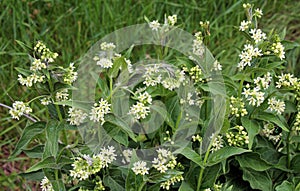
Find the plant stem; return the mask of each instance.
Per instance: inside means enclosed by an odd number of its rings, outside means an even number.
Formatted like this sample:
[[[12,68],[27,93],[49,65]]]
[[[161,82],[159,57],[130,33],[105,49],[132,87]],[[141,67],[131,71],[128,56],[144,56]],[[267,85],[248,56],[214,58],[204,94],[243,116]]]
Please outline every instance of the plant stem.
[[[215,138],[217,135],[217,134],[213,136],[211,140],[207,150],[205,154],[205,155],[203,162],[203,166],[205,167],[201,168],[200,166],[201,169],[199,175],[197,186],[197,191],[200,191],[202,181],[203,175],[205,169],[206,163],[208,159],[210,151],[210,147],[211,148],[213,141],[214,143]]]
[[[52,95],[52,99],[55,100],[54,97],[53,92],[54,94],[54,87],[51,79],[49,76],[48,81],[49,85],[51,94]],[[57,114],[60,122],[63,122],[63,120],[62,116],[59,106],[60,105],[54,104],[56,109]],[[66,145],[68,145],[66,130],[64,129],[62,130],[63,138],[63,143]]]
[[[138,187],[138,191],[142,191],[143,188],[146,183],[146,182],[143,181],[139,188]]]

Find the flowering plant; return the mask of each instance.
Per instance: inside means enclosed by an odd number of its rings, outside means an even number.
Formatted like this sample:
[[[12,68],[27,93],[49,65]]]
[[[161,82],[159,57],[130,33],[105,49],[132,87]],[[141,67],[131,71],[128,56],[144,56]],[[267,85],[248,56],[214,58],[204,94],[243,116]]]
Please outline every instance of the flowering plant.
[[[223,66],[216,60],[205,46],[210,34],[209,22],[200,22],[201,31],[196,33],[192,38],[176,26],[177,15],[167,16],[163,24],[156,20],[151,22],[146,18],[148,24],[126,29],[130,35],[120,43],[117,37],[127,31],[120,30],[97,44],[79,62],[78,71],[74,62],[65,68],[54,63],[58,54],[51,51],[40,41],[35,46],[30,69],[17,68],[20,74],[18,80],[21,84],[36,91],[40,95],[26,103],[19,101],[14,102],[10,111],[11,117],[18,120],[23,114],[32,121],[25,127],[21,137],[11,157],[15,157],[23,151],[28,157],[40,159],[38,163],[31,167],[22,175],[32,180],[41,180],[42,191],[59,190],[205,190],[295,190],[300,189],[299,148],[300,113],[298,103],[300,92],[300,80],[291,74],[283,73],[285,62],[285,51],[293,48],[291,43],[281,40],[280,36],[273,31],[267,34],[258,28],[258,20],[264,15],[260,9],[253,9],[253,5],[244,4],[247,20],[242,21],[238,29],[246,38],[245,44],[239,55],[239,62],[231,66]],[[130,37],[134,34],[138,36],[141,29],[145,35],[138,38],[159,46],[154,47],[156,55],[149,53],[145,59],[134,64],[130,61],[138,50]],[[43,120],[31,114],[30,104],[37,101],[45,106],[47,119]],[[130,46],[126,51],[124,45],[129,42]]]

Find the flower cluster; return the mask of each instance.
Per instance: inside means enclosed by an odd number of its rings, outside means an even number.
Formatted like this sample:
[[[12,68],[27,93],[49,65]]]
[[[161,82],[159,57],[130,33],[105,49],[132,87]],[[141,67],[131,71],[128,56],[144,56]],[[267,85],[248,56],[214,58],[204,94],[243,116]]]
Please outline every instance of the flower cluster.
[[[151,65],[145,68],[145,72],[143,76],[144,80],[145,79],[143,83],[144,84],[148,87],[149,86],[155,86],[161,83],[161,78],[162,80],[161,74],[159,74],[160,70],[159,71],[160,67],[158,64],[153,64],[155,65]]]
[[[284,46],[280,43],[282,42],[275,42],[277,43],[273,43],[271,47],[271,49],[276,56],[278,56],[282,61],[285,57],[285,55]]]
[[[192,137],[193,142],[199,141],[197,142],[202,142],[202,138],[198,133],[196,136],[194,134]]]
[[[292,87],[293,88],[297,85],[298,79],[291,74],[287,73],[289,74],[282,74],[279,76],[278,77],[278,81],[276,83],[276,88],[282,88],[280,87],[290,88]]]
[[[182,104],[186,103],[191,106],[195,105],[197,106],[201,106],[203,102],[204,101],[200,99],[197,94],[193,93],[189,93],[191,92],[187,93],[187,95],[185,99],[181,98],[180,100],[180,104]]]
[[[276,143],[281,139],[282,135],[282,133],[276,134],[275,133],[275,128],[273,124],[271,123],[266,123],[268,124],[264,124],[263,129],[261,133],[262,135],[266,137],[270,140]]]
[[[122,159],[122,163],[124,163],[125,164],[130,162],[132,154],[132,150],[130,149],[126,149],[122,151],[122,153],[124,158]]]
[[[175,76],[173,77],[168,77],[164,79],[161,83],[163,86],[163,87],[172,91],[176,88],[178,88],[179,87],[181,83],[183,83],[185,79],[185,75],[184,71],[182,71],[176,70],[175,72]]]
[[[244,116],[248,114],[247,110],[245,108],[245,104],[242,100],[241,98],[236,98],[233,96],[231,96],[230,101],[230,110],[231,114],[236,116],[237,117]]]
[[[152,166],[161,173],[165,173],[169,168],[172,169],[177,165],[176,157],[172,154],[172,152],[166,149],[161,148],[157,150],[158,156],[158,157],[153,159],[152,164],[153,162]]]
[[[296,131],[300,131],[300,112],[298,112],[295,118],[295,121],[293,125],[293,129]]]
[[[110,106],[112,105],[108,103],[108,101],[101,98],[101,100],[97,103],[95,103],[91,110],[90,115],[90,120],[94,121],[95,122],[101,122],[101,125],[103,125],[105,121],[104,116],[109,113],[110,113],[111,109]]]
[[[254,80],[254,84],[256,85],[256,89],[260,90],[264,90],[268,88],[269,88],[270,84],[272,80],[272,77],[270,73],[268,71],[267,74],[266,74],[262,77],[258,77],[255,79]]]
[[[243,50],[239,56],[240,58],[240,62],[238,64],[238,68],[241,70],[248,65],[249,66],[251,66],[251,61],[252,63],[253,58],[259,57],[263,55],[261,52],[263,51],[258,48],[259,47],[254,47],[254,46],[250,44],[246,44],[245,46],[244,44],[244,48]]]
[[[265,33],[262,32],[261,29],[252,29],[248,32],[251,34],[251,38],[255,41],[256,44],[266,39],[267,38]]]
[[[187,67],[183,67],[183,70],[189,74],[192,80],[196,83],[200,83],[204,82],[202,71],[202,69],[197,65],[189,69]]]
[[[138,102],[130,107],[130,109],[129,114],[134,116],[134,118],[138,120],[139,119],[145,119],[150,112],[150,107],[148,106],[152,104],[152,99],[151,95],[147,92],[141,93],[140,91],[139,94],[137,98],[138,100]]]
[[[77,126],[81,124],[82,124],[87,116],[87,114],[83,111],[80,109],[73,108],[69,108],[68,113],[69,118],[66,120],[69,121],[71,125],[75,125]]]
[[[54,62],[55,58],[56,59],[58,55],[58,53],[53,53],[55,52],[50,51],[50,49],[46,47],[47,46],[40,41],[39,40],[34,48],[34,52],[35,51],[39,54],[40,54],[41,61],[42,60],[46,62],[46,63],[50,62],[48,63]]]
[[[52,103],[51,98],[49,97],[45,97],[40,100],[40,101],[42,105],[50,105],[48,104]]]
[[[55,97],[56,101],[64,101],[68,100],[69,94],[67,89],[62,89],[64,90],[61,90],[57,92],[56,93]]]
[[[139,175],[144,175],[150,173],[148,172],[149,168],[147,167],[147,163],[144,161],[138,161],[134,163],[132,169],[135,174],[137,175],[141,174]]]
[[[166,181],[161,183],[160,186],[162,188],[166,190],[170,190],[170,186],[175,184],[176,183],[184,180],[183,176],[180,174],[181,175],[176,175],[172,177]]]
[[[24,86],[30,87],[34,84],[38,82],[43,82],[45,78],[45,76],[44,75],[40,75],[36,73],[32,73],[32,74],[28,76],[25,79],[20,73],[18,76],[18,80],[21,85],[26,85]]]
[[[51,183],[50,183],[49,179],[45,176],[42,180],[40,184],[40,186],[42,190],[43,191],[54,191],[54,190]]]
[[[251,25],[252,22],[251,21],[247,21],[243,20],[240,25],[239,29],[240,31],[244,31],[248,29]]]
[[[213,139],[214,139],[212,143],[212,145],[210,151],[213,152],[214,152],[222,148],[223,148],[224,144],[223,146],[223,140],[221,135],[219,135],[215,137],[214,138],[215,134],[212,134],[210,138]]]
[[[164,31],[168,31],[169,29],[169,27],[173,27],[177,22],[177,15],[169,15],[169,16],[165,18],[164,23],[165,24],[160,24],[158,20],[154,20],[150,22],[149,22],[148,26],[149,24],[150,29],[154,31],[159,31],[157,30],[163,29]]]
[[[70,63],[69,67],[65,69],[65,72],[63,78],[65,83],[70,84],[71,84],[77,79],[78,75],[78,74],[75,70],[75,68],[74,63]]]
[[[108,164],[111,164],[116,158],[115,150],[113,146],[109,146],[108,148],[102,148],[100,153],[96,155],[91,156],[87,155],[83,155],[82,157],[76,157],[74,163],[72,164],[73,170],[70,170],[70,176],[74,178],[76,178],[80,180],[84,180],[88,178],[91,175],[95,174],[105,167],[108,167]]]
[[[33,111],[32,110],[27,104],[21,101],[15,101],[13,104],[13,105],[9,112],[13,119],[15,119],[19,120],[19,116],[20,117],[24,114],[28,114]]]
[[[246,131],[245,130],[243,126],[240,126],[238,125],[234,127],[233,128],[230,132],[226,133],[227,143],[228,141],[229,146],[233,146],[240,147],[244,145],[249,143],[249,138]]]
[[[275,111],[278,115],[279,113],[279,115],[283,113],[285,109],[285,105],[284,101],[277,100],[273,97],[269,99],[268,100],[268,105],[269,103],[268,109],[271,111]]]
[[[248,84],[247,83],[246,88],[244,88],[242,93],[249,102],[249,104],[253,106],[257,106],[257,107],[261,105],[264,101],[265,100],[264,96],[264,92],[259,91],[259,89],[257,88],[250,89],[250,85]]]

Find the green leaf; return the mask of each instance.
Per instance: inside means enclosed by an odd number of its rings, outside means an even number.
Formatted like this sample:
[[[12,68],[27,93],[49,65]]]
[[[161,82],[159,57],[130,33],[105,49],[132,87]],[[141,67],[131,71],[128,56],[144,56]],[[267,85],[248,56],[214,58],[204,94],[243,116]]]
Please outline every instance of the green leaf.
[[[255,153],[246,153],[242,155],[240,155],[235,157],[236,159],[239,163],[242,168],[250,168],[257,171],[264,171],[270,169],[272,166],[261,159],[259,154]]]
[[[133,141],[137,142],[135,135],[131,128],[130,128],[126,122],[119,117],[112,114],[108,114],[106,115],[105,116],[105,121],[109,122],[115,125],[125,131],[128,135]]]
[[[183,181],[181,184],[181,186],[180,186],[178,191],[193,191],[193,190],[189,184],[187,182]]]
[[[63,180],[59,179],[60,180],[52,180],[50,181],[54,190],[59,191],[66,191],[66,190]]]
[[[26,171],[27,173],[39,170],[45,168],[54,168],[58,165],[56,165],[54,157],[49,157],[47,158],[46,158],[32,166]]]
[[[213,187],[215,183],[221,169],[221,165],[219,164],[211,166],[210,166],[206,168],[205,169],[203,175],[203,177],[201,187],[204,188],[209,188]]]
[[[118,57],[120,58],[116,58],[111,69],[109,69],[108,75],[113,78],[117,77],[118,74],[121,67],[125,65],[126,65],[126,63],[123,57]]]
[[[116,183],[115,179],[110,176],[105,176],[103,179],[103,181],[104,185],[110,188],[110,190],[123,191],[125,191],[124,186],[121,186],[117,181]]]
[[[21,153],[22,149],[25,148],[32,139],[34,137],[39,134],[40,134],[44,131],[45,127],[45,122],[37,122],[24,128],[23,132],[22,133],[21,137],[17,144],[15,149],[11,155],[10,158],[16,157],[17,155]]]
[[[249,140],[248,149],[251,149],[253,144],[254,138],[259,132],[260,128],[257,122],[253,120],[249,120],[248,118],[244,117],[242,117],[241,120],[242,124],[246,129],[248,133]]]
[[[101,91],[102,96],[104,97],[108,97],[109,95],[109,90],[106,79],[105,78],[100,76],[100,78],[98,72],[97,74],[93,72],[91,72],[91,74],[95,81],[97,81],[97,85],[98,85]]]
[[[201,156],[197,153],[191,148],[189,147],[185,147],[184,149],[180,149],[175,151],[174,153],[182,154],[184,156],[188,159],[192,161],[198,165],[202,168],[204,168],[204,166]]]
[[[277,116],[271,113],[263,112],[259,113],[259,114],[254,116],[254,118],[268,122],[271,122],[277,125],[283,129],[284,130],[288,132],[289,130],[288,131],[288,126],[285,120],[282,120]]]
[[[41,171],[37,171],[28,173],[23,173],[17,174],[20,176],[26,179],[26,180],[41,181],[45,175],[44,175],[43,171],[39,170]]]
[[[259,172],[255,171],[245,168],[243,168],[243,179],[249,182],[252,189],[256,189],[266,191],[271,191],[272,189],[272,181],[267,172]]]
[[[29,70],[17,67],[14,68],[18,71],[18,72],[26,77],[29,76],[32,72]]]
[[[275,190],[278,191],[290,191],[295,190],[295,189],[294,185],[290,182],[285,180],[286,181],[283,181],[280,185],[276,186]]]
[[[299,166],[300,162],[300,154],[299,154],[295,156],[294,156],[291,162],[291,170],[292,168],[295,173],[300,173],[300,164]]]
[[[42,158],[43,153],[44,149],[44,145],[38,145],[32,148],[27,149],[23,149],[23,152],[30,158]]]
[[[236,147],[224,147],[216,151],[211,154],[210,155],[208,159],[207,165],[210,166],[214,165],[227,159],[232,156],[241,154],[246,152],[250,152],[250,150],[248,150]]]
[[[168,170],[164,173],[157,172],[151,173],[151,175],[149,177],[149,182],[154,183],[159,183],[164,182],[168,180],[177,175],[179,175],[183,174],[183,172],[175,170],[171,170],[173,169],[169,170]]]
[[[59,131],[63,129],[64,126],[59,122],[55,120],[51,120],[47,123],[46,130],[46,141],[43,156],[43,158],[48,158],[46,157],[53,156],[55,159],[58,153],[58,145],[59,135]]]

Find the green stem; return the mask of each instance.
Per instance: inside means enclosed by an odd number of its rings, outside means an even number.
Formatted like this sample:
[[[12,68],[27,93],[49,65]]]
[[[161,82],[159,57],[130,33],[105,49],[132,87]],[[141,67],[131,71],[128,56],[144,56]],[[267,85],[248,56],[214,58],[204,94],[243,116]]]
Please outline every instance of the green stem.
[[[288,133],[286,142],[287,148],[287,167],[289,170],[291,161],[290,150],[290,143],[291,129]]]
[[[141,185],[139,186],[138,191],[142,191],[143,188],[146,183],[146,182],[143,181]]]
[[[218,134],[214,135],[210,142],[210,143],[206,152],[205,155],[203,162],[203,168],[201,168],[199,175],[197,186],[197,191],[200,191],[202,181],[203,175],[205,168],[209,155],[211,146],[212,146],[212,144],[214,141],[217,135]]]
[[[48,81],[49,85],[51,94],[53,100],[55,100],[54,97],[53,92],[54,94],[54,87],[51,79],[49,76]],[[57,114],[60,122],[64,122],[63,121],[62,115],[60,110],[59,105],[54,104],[56,109]],[[66,130],[64,129],[62,130],[63,138],[63,143],[66,145],[68,145]]]

